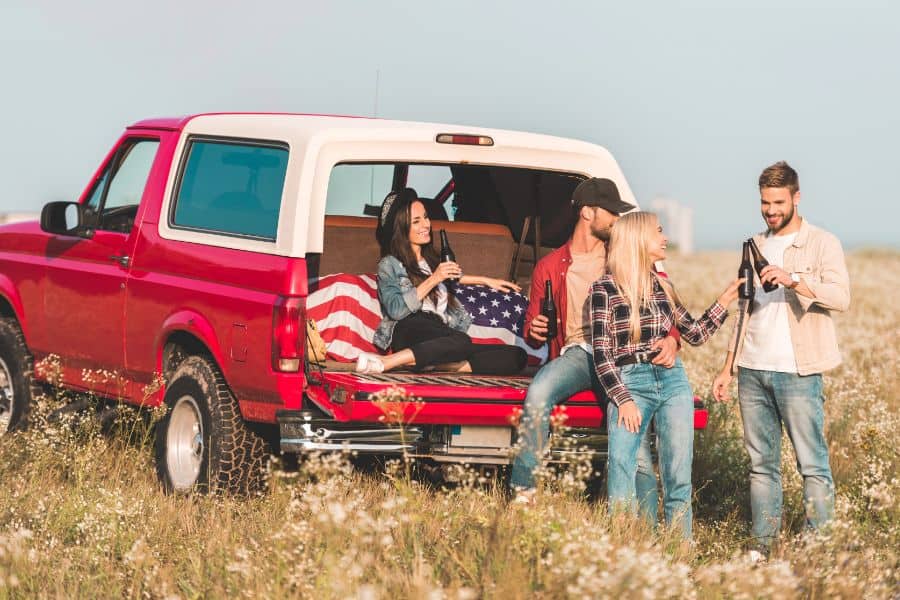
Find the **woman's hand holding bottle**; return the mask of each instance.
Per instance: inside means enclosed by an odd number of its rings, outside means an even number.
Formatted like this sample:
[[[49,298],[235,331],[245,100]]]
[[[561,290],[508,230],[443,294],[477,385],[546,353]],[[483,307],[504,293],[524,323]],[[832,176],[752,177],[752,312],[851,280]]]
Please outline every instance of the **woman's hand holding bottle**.
[[[462,275],[462,271],[458,263],[449,261],[445,261],[438,264],[432,276],[436,279],[436,285],[449,279],[459,279]]]
[[[416,287],[419,300],[422,300],[435,288],[446,281],[459,279],[462,275],[461,269],[457,263],[448,261],[439,263],[431,275]]]
[[[718,303],[726,309],[738,296],[740,285],[747,279],[743,278],[737,278],[731,282],[724,292],[717,299]]]

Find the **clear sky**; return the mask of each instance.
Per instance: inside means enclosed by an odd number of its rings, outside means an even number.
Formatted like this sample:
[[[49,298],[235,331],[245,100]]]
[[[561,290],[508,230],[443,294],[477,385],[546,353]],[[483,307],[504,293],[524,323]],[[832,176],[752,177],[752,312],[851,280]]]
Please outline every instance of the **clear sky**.
[[[641,204],[663,194],[694,208],[698,248],[738,247],[741,238],[764,227],[758,211],[757,176],[766,165],[785,158],[800,172],[803,215],[837,234],[848,247],[900,244],[897,228],[900,196],[900,4],[888,2],[756,1],[532,2],[315,1],[271,2],[60,2],[5,0],[0,7],[0,122],[4,139],[0,149],[0,211],[37,210],[48,200],[75,199],[123,127],[140,118],[216,110],[292,111],[371,115],[375,107],[375,73],[380,72],[378,115],[388,118],[444,122],[550,133],[602,144],[616,156]]]

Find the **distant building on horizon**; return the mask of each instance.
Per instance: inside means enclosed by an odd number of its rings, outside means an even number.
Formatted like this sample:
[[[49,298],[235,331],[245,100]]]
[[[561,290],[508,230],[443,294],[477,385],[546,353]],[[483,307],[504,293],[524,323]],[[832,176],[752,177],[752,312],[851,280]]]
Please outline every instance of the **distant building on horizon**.
[[[694,250],[693,209],[680,203],[673,199],[661,196],[654,199],[650,204],[650,209],[658,215],[662,226],[668,238],[670,244],[683,254],[692,254]]]

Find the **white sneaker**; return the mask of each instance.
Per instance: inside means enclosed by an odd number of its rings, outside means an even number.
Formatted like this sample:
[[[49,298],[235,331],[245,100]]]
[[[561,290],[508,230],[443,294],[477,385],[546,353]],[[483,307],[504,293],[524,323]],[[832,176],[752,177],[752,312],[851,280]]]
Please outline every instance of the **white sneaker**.
[[[528,506],[532,506],[536,504],[536,490],[532,488],[533,489],[521,489],[517,491],[512,501],[513,504]]]
[[[767,562],[767,557],[761,552],[757,550],[750,550],[747,556],[748,562],[752,564],[758,564]]]
[[[362,352],[358,357],[355,372],[364,373],[382,373],[384,370],[384,365],[377,355],[370,353]]]

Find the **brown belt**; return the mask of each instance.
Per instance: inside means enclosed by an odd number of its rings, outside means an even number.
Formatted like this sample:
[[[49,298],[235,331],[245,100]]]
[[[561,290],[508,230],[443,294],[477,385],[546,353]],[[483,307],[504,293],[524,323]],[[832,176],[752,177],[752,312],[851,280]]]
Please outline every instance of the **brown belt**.
[[[619,367],[632,364],[647,363],[651,362],[660,352],[660,350],[655,350],[653,351],[642,351],[620,357],[615,361],[615,365]]]

